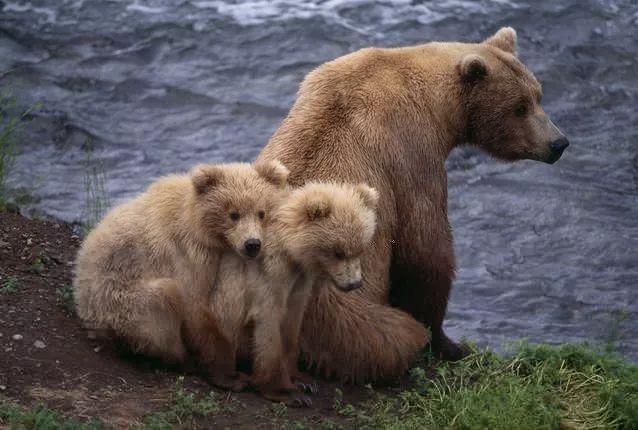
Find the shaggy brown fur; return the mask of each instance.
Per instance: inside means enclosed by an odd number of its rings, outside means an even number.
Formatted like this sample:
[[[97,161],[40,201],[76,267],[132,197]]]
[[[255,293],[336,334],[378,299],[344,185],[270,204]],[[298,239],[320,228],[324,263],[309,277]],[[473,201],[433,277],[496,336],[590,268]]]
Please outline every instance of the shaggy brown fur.
[[[87,326],[100,331],[108,331],[125,340],[135,351],[177,363],[183,363],[189,351],[195,352],[204,368],[210,372],[213,383],[226,388],[241,389],[247,383],[237,379],[230,341],[222,333],[207,304],[217,271],[219,257],[223,251],[230,251],[247,258],[256,256],[254,242],[263,238],[264,215],[269,209],[269,196],[284,186],[287,169],[274,160],[257,165],[241,164],[198,166],[190,176],[169,176],[159,180],[137,198],[112,210],[86,238],[77,257],[74,284],[78,314]]]
[[[447,213],[447,178],[444,163],[452,148],[467,142],[479,146],[494,156],[509,160],[529,158],[554,163],[560,156],[567,142],[540,107],[540,85],[516,56],[516,34],[512,28],[504,28],[482,43],[435,43],[396,49],[364,49],[325,64],[306,76],[291,112],[260,155],[258,161],[280,159],[291,171],[289,182],[296,186],[310,180],[330,180],[368,183],[380,192],[379,221],[374,245],[363,255],[364,288],[349,294],[325,287],[312,302],[305,317],[301,342],[302,356],[308,363],[344,380],[361,381],[393,377],[402,374],[415,356],[431,339],[425,327],[431,329],[433,349],[449,360],[463,357],[464,350],[445,336],[442,325],[455,270],[452,233]]]
[[[236,348],[249,352],[253,362],[252,383],[265,398],[298,406],[309,403],[302,390],[310,386],[309,379],[298,370],[299,346],[298,342],[302,319],[317,280],[329,281],[321,284],[323,288],[331,288],[331,284],[346,292],[361,287],[361,274],[360,257],[370,244],[376,225],[375,211],[378,195],[374,189],[362,184],[356,186],[327,183],[310,183],[287,194],[282,193],[269,219],[262,262],[245,261],[230,253],[223,255],[212,300],[213,313],[225,315],[221,325]],[[252,339],[251,348],[245,345]]]

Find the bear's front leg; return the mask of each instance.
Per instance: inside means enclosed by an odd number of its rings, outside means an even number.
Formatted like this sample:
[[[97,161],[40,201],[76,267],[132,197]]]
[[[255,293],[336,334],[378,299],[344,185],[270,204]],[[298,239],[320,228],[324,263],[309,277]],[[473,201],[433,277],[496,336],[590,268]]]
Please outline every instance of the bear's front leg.
[[[430,344],[433,351],[442,359],[456,361],[468,355],[470,351],[466,346],[454,342],[444,333],[443,324],[455,272],[455,260],[451,228],[445,211],[435,210],[437,206],[422,196],[411,200],[410,204],[405,206],[405,219],[409,221],[402,224],[396,233],[391,266],[391,290],[390,295],[392,304],[407,312],[430,329],[432,338]]]
[[[282,402],[289,406],[298,407],[310,406],[313,402],[293,384],[289,370],[289,362],[285,354],[281,328],[284,318],[284,309],[271,303],[272,306],[264,306],[263,310],[268,312],[260,312],[255,320],[254,339],[254,357],[253,374],[251,380],[258,392],[265,398],[273,401]]]
[[[313,292],[314,276],[307,279],[301,280],[296,286],[289,298],[287,312],[282,327],[282,333],[284,353],[291,380],[295,386],[304,392],[314,394],[318,392],[318,386],[315,380],[311,376],[304,373],[299,370],[300,343],[301,327],[304,315]]]
[[[198,354],[200,363],[208,374],[213,385],[237,392],[242,391],[248,386],[249,380],[248,376],[236,370],[236,351],[234,346],[221,331],[216,320],[211,312],[205,306],[193,305],[185,319],[184,329],[189,346]]]

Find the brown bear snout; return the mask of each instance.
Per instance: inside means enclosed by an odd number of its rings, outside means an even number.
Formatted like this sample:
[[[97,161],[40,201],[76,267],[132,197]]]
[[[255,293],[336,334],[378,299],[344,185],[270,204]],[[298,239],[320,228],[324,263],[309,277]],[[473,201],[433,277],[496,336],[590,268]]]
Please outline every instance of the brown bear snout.
[[[360,280],[352,282],[351,282],[346,285],[345,288],[342,289],[345,291],[349,291],[357,289],[361,287],[362,285],[362,281]]]
[[[249,239],[245,241],[244,245],[245,253],[248,257],[254,258],[258,255],[261,248],[261,241],[258,239],[256,239],[252,238],[254,239]]]
[[[551,151],[550,155],[547,160],[547,163],[552,164],[556,162],[561,156],[565,149],[569,146],[569,140],[563,136],[550,143],[550,147]]]

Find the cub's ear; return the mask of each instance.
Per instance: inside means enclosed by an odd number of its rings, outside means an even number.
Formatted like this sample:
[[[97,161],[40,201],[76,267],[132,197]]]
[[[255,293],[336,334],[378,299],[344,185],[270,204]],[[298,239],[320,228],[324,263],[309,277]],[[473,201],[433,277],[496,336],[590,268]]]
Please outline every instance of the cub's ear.
[[[489,71],[487,63],[482,57],[476,54],[468,54],[462,58],[459,64],[459,73],[463,79],[469,82],[476,82],[488,75]]]
[[[281,188],[285,187],[290,172],[282,163],[277,160],[262,162],[254,164],[254,168],[260,176],[268,182]]]
[[[515,30],[511,27],[504,27],[499,30],[492,36],[483,42],[490,45],[517,56],[517,34]]]
[[[324,196],[320,194],[314,194],[316,195],[309,196],[306,201],[305,206],[307,216],[310,221],[314,221],[319,219],[328,217],[330,215],[331,211],[330,201]]]
[[[365,205],[370,209],[376,209],[378,204],[379,198],[379,193],[373,188],[363,183],[356,186],[355,189],[362,199]]]
[[[221,167],[214,165],[197,165],[191,172],[191,180],[197,194],[203,194],[210,190],[210,189],[219,185],[223,178],[224,173]]]

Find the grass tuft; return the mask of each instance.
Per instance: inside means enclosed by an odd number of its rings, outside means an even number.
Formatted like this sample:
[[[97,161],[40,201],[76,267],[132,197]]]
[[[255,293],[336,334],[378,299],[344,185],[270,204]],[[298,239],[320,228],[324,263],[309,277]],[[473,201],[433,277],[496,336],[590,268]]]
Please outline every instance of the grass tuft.
[[[10,172],[14,165],[19,146],[19,142],[18,137],[22,120],[38,108],[37,104],[20,113],[16,113],[16,102],[15,98],[3,91],[0,91],[0,210],[4,210],[8,200],[8,191],[6,185],[6,180]]]
[[[65,284],[64,286],[57,288],[56,293],[62,304],[66,310],[74,315],[75,311],[74,290],[72,284]]]
[[[223,412],[228,412],[232,410],[231,406],[221,404],[217,399],[214,392],[210,392],[208,396],[200,397],[184,388],[184,377],[179,377],[177,381],[173,392],[169,401],[169,407],[167,411],[151,413],[145,416],[141,428],[146,429],[158,430],[171,429],[176,427],[194,428],[194,419],[205,417]]]
[[[585,345],[569,345],[558,347],[520,343],[512,354],[505,357],[489,352],[476,351],[461,362],[441,364],[433,378],[422,368],[414,368],[411,373],[415,386],[394,397],[379,395],[373,400],[349,411],[347,415],[353,416],[357,428],[411,429],[416,428],[465,429],[606,429],[638,429],[638,367],[626,363],[609,351],[593,349]]]
[[[91,143],[87,142],[85,149],[86,156],[84,168],[85,168],[84,179],[86,203],[86,216],[84,222],[84,226],[87,232],[93,229],[106,213],[110,205],[110,203],[106,189],[107,175],[103,164],[94,159],[93,154],[93,147]]]
[[[15,429],[60,430],[93,430],[102,429],[105,427],[102,421],[94,419],[85,423],[70,419],[65,417],[42,404],[38,404],[29,410],[16,405],[4,398],[0,397],[0,428],[6,428]]]
[[[11,294],[17,292],[20,286],[18,280],[15,276],[8,276],[5,278],[0,277],[1,280],[0,285],[0,295]]]

